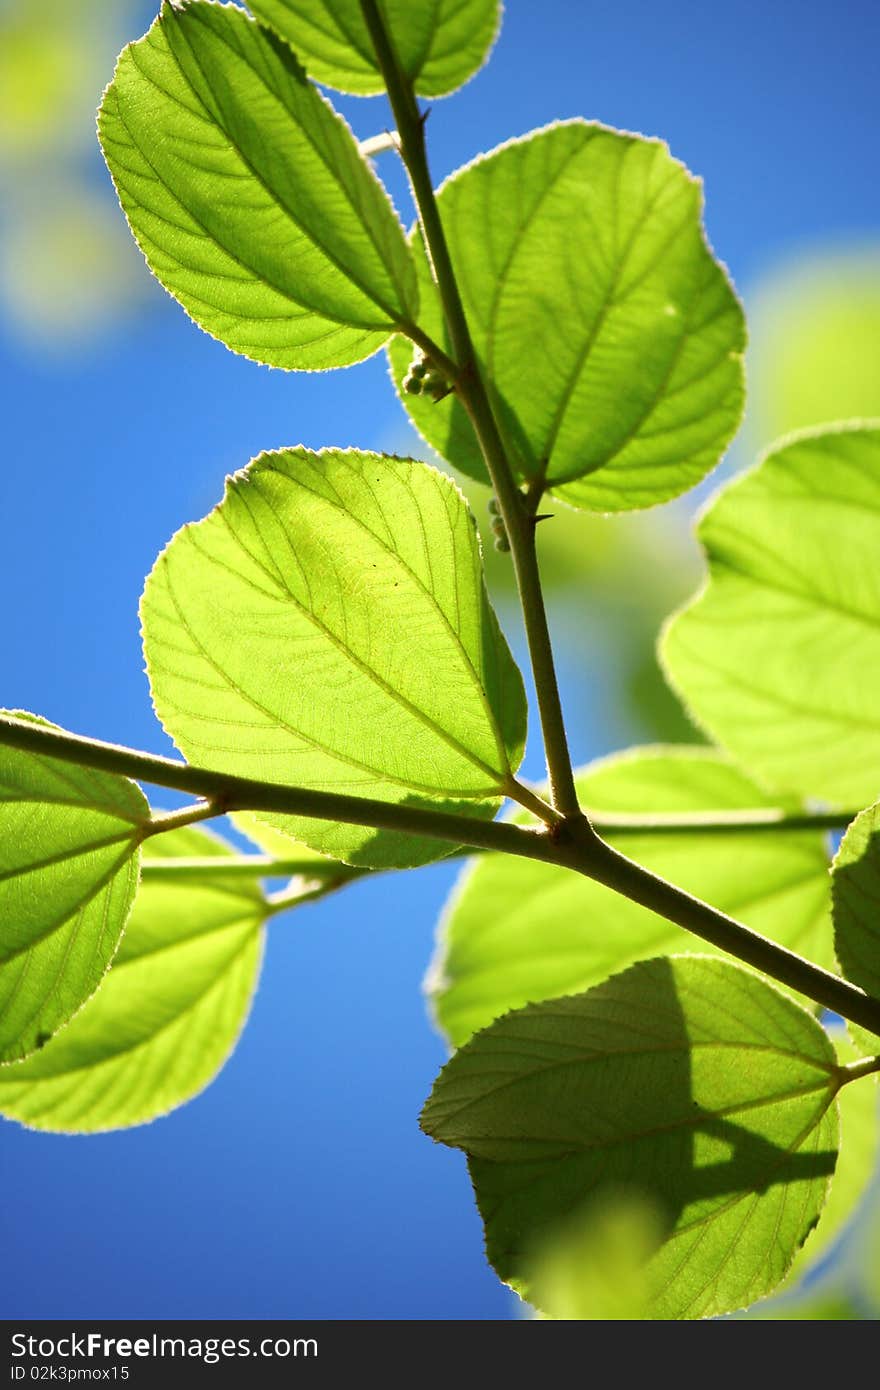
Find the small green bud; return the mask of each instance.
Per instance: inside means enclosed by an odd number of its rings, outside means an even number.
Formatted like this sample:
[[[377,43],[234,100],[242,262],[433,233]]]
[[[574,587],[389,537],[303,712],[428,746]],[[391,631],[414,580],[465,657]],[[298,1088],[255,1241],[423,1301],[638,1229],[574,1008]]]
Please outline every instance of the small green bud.
[[[415,395],[428,394],[436,401],[442,400],[452,389],[445,377],[436,367],[432,361],[421,349],[417,349],[414,355],[402,384],[405,392]]]
[[[444,376],[438,371],[433,366],[423,380],[424,388],[433,398],[437,403],[451,392],[452,388]]]
[[[507,552],[511,549],[503,518],[497,513],[492,516],[491,527],[494,538],[494,545],[496,550],[503,552]],[[496,508],[499,507],[496,500]]]

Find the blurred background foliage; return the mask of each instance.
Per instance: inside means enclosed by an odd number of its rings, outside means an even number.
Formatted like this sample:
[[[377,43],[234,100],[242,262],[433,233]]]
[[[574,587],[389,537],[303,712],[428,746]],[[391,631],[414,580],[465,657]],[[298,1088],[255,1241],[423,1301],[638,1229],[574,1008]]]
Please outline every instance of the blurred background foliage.
[[[140,30],[147,7],[138,0],[0,0],[0,326],[18,353],[74,360],[91,351],[107,331],[124,329],[142,315],[156,312],[157,299],[113,197],[94,141],[94,110],[122,43]],[[701,572],[690,528],[695,500],[693,496],[647,513],[616,517],[586,516],[557,505],[540,530],[541,556],[555,633],[567,665],[592,684],[592,746],[597,754],[633,741],[678,741],[698,738],[660,677],[653,650],[661,621],[692,592]],[[812,247],[781,261],[745,292],[750,328],[748,415],[730,457],[701,493],[708,496],[726,474],[751,462],[772,440],[792,429],[858,416],[880,417],[880,242]],[[651,1214],[624,1206],[589,1223],[566,1246],[546,1255],[545,1276],[560,1317],[636,1318],[640,1285],[637,1256],[651,1227]],[[745,1316],[780,1319],[875,1319],[880,1317],[880,1197],[875,1193],[824,1265],[801,1287]],[[515,622],[511,561],[491,547],[485,487],[463,481],[486,540],[489,581],[507,621]],[[387,446],[401,452],[419,449],[402,419]]]
[[[133,8],[122,0],[43,0],[36,4],[0,0],[0,300],[15,332],[44,352],[80,351],[116,315],[133,311],[143,295],[143,273],[141,261],[103,179],[93,136],[95,107],[121,45],[130,33]]]

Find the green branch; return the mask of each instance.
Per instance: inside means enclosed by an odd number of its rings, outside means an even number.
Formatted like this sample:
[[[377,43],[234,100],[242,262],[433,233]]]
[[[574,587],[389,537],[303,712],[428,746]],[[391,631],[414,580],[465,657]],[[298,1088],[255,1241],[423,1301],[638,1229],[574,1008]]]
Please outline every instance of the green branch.
[[[298,857],[277,858],[267,855],[247,853],[241,855],[213,856],[191,856],[141,858],[141,875],[155,881],[172,881],[189,878],[203,879],[208,874],[222,873],[224,877],[247,879],[294,878],[321,883],[350,882],[366,876],[397,872],[393,869],[353,867],[337,860]],[[445,856],[443,862],[454,862],[465,858],[478,857],[486,851],[474,846],[459,846]]]
[[[408,172],[457,365],[454,387],[474,426],[504,521],[518,583],[543,730],[552,804],[566,820],[552,831],[557,853],[552,860],[605,885],[814,1000],[876,1032],[880,1027],[880,1003],[845,981],[817,967],[656,876],[605,843],[580,810],[565,730],[536,556],[534,514],[539,500],[533,488],[525,499],[515,482],[486,386],[479,369],[428,166],[423,119],[411,83],[403,71],[376,0],[361,0],[361,8],[371,37],[397,125],[402,156]],[[724,816],[703,819],[699,828],[711,833],[725,833],[746,828],[802,828],[804,822],[770,811],[748,818]],[[670,833],[696,828],[692,820],[651,817],[649,833]],[[648,827],[629,818],[605,818],[604,828],[615,833],[644,833]]]
[[[880,1036],[880,1002],[850,983],[823,970],[629,860],[599,838],[584,822],[574,821],[539,830],[504,821],[485,822],[440,811],[269,783],[199,768],[26,721],[0,715],[0,744],[199,796],[205,801],[160,821],[165,829],[171,817],[203,819],[235,810],[270,811],[399,831],[545,862],[575,871],[616,891],[822,1005]],[[218,858],[212,867],[222,873],[224,860]],[[775,822],[777,828],[790,829],[784,818]],[[316,894],[328,888],[330,883],[317,885]],[[288,894],[285,906],[295,900]]]
[[[0,715],[0,744],[187,793],[212,803],[214,810],[208,814],[202,805],[171,816],[203,818],[244,810],[270,812],[383,829],[532,858],[553,860],[554,840],[534,829],[503,821],[486,821],[450,812],[273,783],[191,766],[165,757],[151,755],[119,745],[93,740],[35,723]],[[170,829],[170,817],[153,823]]]
[[[605,842],[594,837],[579,843],[574,838],[556,860],[652,911],[828,1009],[880,1035],[880,1002],[849,982],[821,968],[763,936],[622,855]]]
[[[839,1073],[842,1085],[869,1075],[880,1073],[880,1055],[859,1060],[845,1065],[839,1068]]]
[[[307,890],[295,884],[266,896],[266,916],[267,920],[293,907],[299,907],[311,902],[319,901],[346,886],[350,879],[345,877],[314,884]],[[354,877],[359,876],[356,870]]]
[[[224,807],[213,798],[209,798],[194,805],[185,807],[175,811],[154,815],[142,831],[144,839],[192,825],[224,814]]]
[[[504,522],[518,584],[543,733],[552,805],[563,817],[575,818],[580,816],[537,560],[534,517],[516,484],[475,353],[430,175],[425,138],[425,120],[417,104],[412,83],[404,72],[376,0],[361,0],[361,7],[383,76],[397,127],[402,157],[410,180],[428,255],[431,262],[455,357],[450,377],[477,435]]]
[[[714,836],[748,833],[813,831],[819,833],[845,829],[858,813],[854,811],[789,813],[779,808],[757,808],[731,811],[709,811],[702,813],[639,814],[588,812],[590,823],[598,835],[617,838],[681,834],[685,833]],[[301,877],[309,879],[336,879],[346,867],[333,860],[312,858],[280,858],[251,853],[221,858],[215,857],[142,858],[142,872],[146,877],[174,879],[189,876],[199,876],[222,869],[224,875],[256,878],[277,877]],[[448,860],[479,855],[482,851],[475,845],[446,856]],[[159,830],[173,828],[157,819],[153,823]],[[360,870],[349,869],[349,876],[360,876]]]

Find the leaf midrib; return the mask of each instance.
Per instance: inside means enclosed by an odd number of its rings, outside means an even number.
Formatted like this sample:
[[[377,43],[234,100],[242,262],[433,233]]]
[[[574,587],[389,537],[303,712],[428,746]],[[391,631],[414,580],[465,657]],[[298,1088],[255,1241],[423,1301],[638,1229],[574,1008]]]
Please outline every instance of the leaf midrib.
[[[762,1097],[750,1102],[740,1102],[730,1107],[711,1110],[711,1114],[722,1118],[822,1090],[830,1085],[835,1064],[804,1056],[803,1052],[771,1044],[736,1041],[688,1039],[668,1046],[613,1048],[554,1060],[510,1077],[502,1084],[483,1091],[442,1118],[444,1128],[457,1121],[469,1110],[493,1099],[501,1092],[523,1084],[529,1085],[538,1077],[568,1068],[583,1067],[621,1057],[637,1057],[642,1058],[679,1053],[686,1057],[701,1048],[765,1053],[793,1059],[827,1075],[824,1081],[811,1083],[771,1097]],[[617,1143],[631,1142],[654,1133],[665,1132],[665,1126],[657,1130],[644,1130],[634,1134],[622,1135],[610,1142]],[[690,1116],[667,1127],[671,1130],[689,1126],[700,1127]],[[603,1142],[595,1144],[578,1144],[573,1153],[606,1146]],[[473,1140],[443,1140],[465,1149]],[[536,1045],[540,1040],[530,1037],[521,1040]],[[481,1137],[489,1141],[499,1136],[489,1134]],[[551,1047],[559,1044],[549,1039],[546,1045]],[[526,1136],[510,1136],[528,1142]]]
[[[80,1002],[79,1008],[84,1006],[100,986],[108,966],[106,959],[102,960],[102,947],[107,934],[112,896],[117,885],[116,880],[125,868],[129,871],[126,889],[130,905],[132,895],[132,878],[137,875],[137,865],[130,859],[118,864],[114,870],[108,873],[94,894],[80,904],[76,911],[60,924],[58,931],[70,923],[71,927],[61,961],[57,963],[51,985],[48,990],[41,988],[35,1007],[19,1030],[19,1037],[25,1036],[37,1017],[43,1013],[53,1000],[57,1000],[68,963],[82,935],[84,916],[93,903],[97,903],[99,892],[103,900],[100,930],[94,936],[89,960],[81,972],[88,978],[92,978],[92,970],[95,960],[101,962],[99,977],[86,999]],[[4,1009],[4,1014],[20,992],[34,959],[33,948],[28,953],[14,990]],[[124,921],[116,935],[114,949],[118,948],[124,927]],[[36,945],[42,945],[48,937],[46,933]]]
[[[750,1191],[732,1194],[727,1200],[704,1215],[695,1217],[689,1222],[676,1228],[673,1239],[703,1226],[699,1241],[705,1235],[711,1221],[734,1209],[741,1201],[750,1200],[750,1205],[739,1228],[741,1233],[751,1218],[762,1193]],[[820,1114],[808,1123],[789,1145],[779,1152],[777,1159],[770,1164],[769,1171],[771,1175],[779,1170],[785,1161],[801,1149],[809,1135],[818,1131],[828,1111],[827,1104]],[[716,1267],[697,1293],[684,1307],[689,1309],[698,1299],[703,1297],[712,1282],[717,1279],[721,1269]],[[695,1247],[691,1247],[675,1271],[675,1275],[690,1261]],[[736,1246],[735,1241],[730,1245],[724,1265]],[[797,1252],[793,1252],[789,1267],[793,1262]],[[766,1187],[773,1185],[769,1181]]]
[[[0,790],[0,807],[22,804],[33,804],[64,807],[105,815],[131,827],[136,833],[149,819],[144,816],[137,816],[134,810],[128,816],[114,805],[110,807],[106,802],[92,801],[81,799],[66,798],[56,794],[23,794],[17,791],[13,784],[7,784],[0,782],[0,788],[11,791],[11,795],[5,797]]]
[[[654,209],[673,185],[679,170],[674,169],[648,199],[628,236],[622,251],[618,253],[608,283],[609,287],[584,343],[576,357],[540,455],[547,460],[548,483],[552,486],[566,480],[550,477],[552,457],[570,408],[573,394],[585,370],[599,335],[606,323],[611,312],[619,303],[618,295],[621,279],[637,239]],[[661,258],[689,219],[689,214],[681,219],[662,242],[659,253]],[[619,198],[623,163],[630,149],[640,147],[630,144],[622,152],[615,171],[616,202]],[[670,375],[682,346],[680,341],[673,356],[672,365],[667,369]],[[655,259],[642,278],[652,273],[658,263]],[[656,162],[659,146],[653,149],[653,161]],[[591,471],[595,472],[602,466],[600,462]],[[656,404],[656,400],[651,405],[652,410]]]
[[[136,850],[132,849],[117,858],[81,898],[72,904],[61,921],[54,920],[42,930],[9,954],[0,958],[0,967],[10,963],[41,944],[57,932],[62,930],[74,915],[84,910],[111,880],[116,874],[120,872],[133,857]],[[77,850],[70,854],[60,855],[58,861],[47,862],[62,862],[82,852]],[[106,847],[118,842],[111,839]],[[42,864],[34,867],[41,869],[47,866]],[[28,871],[22,871],[20,876],[24,876]]]
[[[255,478],[263,471],[269,472],[296,487],[300,487],[331,507],[365,533],[392,558],[404,574],[409,577],[439,615],[443,624],[460,656],[494,736],[502,775],[511,771],[507,750],[504,744],[499,725],[489,701],[488,693],[461,636],[442,607],[437,597],[398,551],[390,548],[368,525],[359,515],[320,493],[298,478],[294,478],[271,465],[255,470]],[[481,609],[485,614],[488,602],[483,578],[474,562],[474,554],[469,546],[470,571],[480,591]],[[427,557],[429,548],[420,510],[419,521]],[[286,526],[282,523],[282,529],[291,552],[296,555]],[[370,487],[368,480],[348,465],[353,475]],[[370,489],[377,505],[385,518],[381,502]],[[389,534],[393,537],[392,526],[386,521]],[[269,547],[260,533],[268,551]],[[253,521],[259,532],[258,522]]]
[[[859,626],[865,627],[875,635],[880,631],[880,614],[873,617],[869,614],[860,612],[830,597],[824,593],[805,589],[798,589],[774,577],[764,575],[758,576],[733,559],[729,554],[709,549],[710,566],[717,571],[723,571],[757,588],[795,599],[806,607],[829,612],[843,617]]]
[[[403,707],[420,723],[467,762],[491,778],[488,789],[423,788],[437,794],[473,799],[502,795],[503,778],[511,770],[504,750],[504,769],[493,769],[422,710],[405,698],[365,661],[358,656],[310,610],[306,607],[285,587],[291,606],[334,646],[344,657],[384,693],[392,703]],[[182,624],[205,659],[223,680],[245,700],[277,723],[338,761],[359,767],[380,779],[395,781],[400,785],[415,790],[424,789],[418,784],[403,780],[332,750],[303,734],[281,719],[277,712],[260,704],[257,699],[240,688],[207,652],[193,631],[174,593],[166,557],[166,571],[168,590]],[[250,587],[256,587],[248,577],[226,560],[203,549],[196,539],[198,525],[188,530],[187,537],[202,559],[228,572],[238,581]],[[238,548],[245,550],[221,507],[218,513]],[[500,743],[494,718],[490,725],[497,748]],[[434,599],[434,609],[439,610]]]
[[[131,149],[137,152],[176,209],[181,210],[201,232],[201,236],[246,273],[241,283],[266,286],[301,312],[291,316],[294,320],[310,317],[336,325],[335,331],[342,329],[363,334],[392,332],[393,324],[383,323],[379,325],[357,323],[341,318],[324,308],[316,309],[296,298],[290,291],[250,265],[235,251],[219,242],[214,234],[196,214],[169,186],[134,135],[123,113],[118,91],[111,88],[117,117],[125,132]],[[213,279],[220,278],[221,272],[194,270],[173,253],[162,247],[142,229],[136,229],[131,216],[125,212],[132,234],[146,257],[143,241],[150,243],[163,255],[173,259],[182,271]],[[130,197],[136,207],[172,227],[178,226],[170,218],[149,208],[142,201],[135,190]],[[241,322],[273,322],[283,317],[277,314],[267,318],[236,312],[232,317]],[[127,187],[117,170],[110,171],[121,202],[124,206],[123,192]],[[179,293],[169,290],[178,297],[184,295],[195,302],[206,304],[216,313],[216,306],[187,290]],[[136,184],[143,176],[136,172],[130,175]],[[225,343],[215,332],[210,335]]]
[[[204,941],[215,934],[219,935],[237,930],[245,931],[258,930],[264,926],[270,905],[265,900],[262,910],[259,904],[249,904],[250,912],[241,911],[237,914],[233,914],[228,921],[216,921],[202,930],[190,931],[187,935],[164,941],[147,949],[138,950],[136,954],[114,962],[112,969],[115,975],[137,965],[143,960],[152,959],[168,951],[187,948],[191,944]]]
[[[671,356],[661,380],[639,415],[612,449],[606,452],[601,461],[588,471],[578,471],[549,480],[549,487],[554,488],[592,478],[598,472],[610,467],[635,440],[653,440],[665,434],[672,434],[682,429],[681,420],[646,435],[643,427],[659,409],[683,391],[688,390],[716,370],[729,357],[729,349],[725,349],[695,376],[673,393],[666,390],[679,364],[685,348],[693,344],[692,331],[688,326],[682,334]],[[718,311],[700,325],[701,329],[728,315],[731,309],[730,303],[724,303]],[[719,402],[714,408],[712,414],[727,409],[726,402]],[[714,431],[715,437],[728,434],[729,425]],[[647,469],[660,467],[656,462],[646,462],[640,466]],[[712,440],[702,446],[701,453],[712,447]],[[685,458],[680,462],[686,466],[689,460]],[[710,412],[706,412],[702,418],[708,417]]]
[[[139,828],[149,817],[149,811],[142,793],[135,783],[116,774],[106,774],[96,770],[88,770],[87,790],[83,791],[82,785],[73,775],[74,768],[49,755],[30,752],[26,758],[49,773],[52,778],[73,790],[75,798],[69,801],[50,792],[34,797],[28,793],[22,794],[17,790],[15,782],[5,783],[0,773],[0,786],[15,792],[16,796],[5,800],[40,801],[48,804],[69,805],[111,816]],[[109,799],[107,795],[108,786],[120,795],[124,792],[130,794],[132,805]],[[99,802],[88,795],[91,790],[97,795],[95,783],[100,784],[103,799]]]
[[[723,677],[726,682],[744,691],[749,695],[770,705],[779,707],[822,723],[841,726],[852,737],[853,723],[880,734],[880,719],[869,719],[863,709],[856,716],[849,712],[841,712],[829,706],[815,707],[798,702],[793,697],[751,682],[726,666],[707,660],[702,650],[696,655],[679,633],[677,639],[680,651],[689,661],[715,675]],[[709,599],[711,590],[705,589],[694,604],[682,612],[680,619],[692,612],[696,613]],[[705,721],[705,727],[709,728],[717,722],[714,717]],[[700,614],[700,621],[706,622],[705,614]],[[670,635],[676,629],[670,628]]]
[[[88,856],[94,851],[105,849],[132,840],[132,853],[137,845],[137,836],[127,833],[119,833],[96,840],[91,840],[84,845],[78,844],[52,853],[42,859],[0,870],[0,884],[34,873],[75,858]]]

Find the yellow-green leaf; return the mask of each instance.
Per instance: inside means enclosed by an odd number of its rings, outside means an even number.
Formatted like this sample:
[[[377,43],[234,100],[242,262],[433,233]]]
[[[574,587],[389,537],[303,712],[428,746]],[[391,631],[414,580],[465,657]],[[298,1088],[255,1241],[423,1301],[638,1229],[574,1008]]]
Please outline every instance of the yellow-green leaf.
[[[217,857],[217,870],[175,879],[146,878],[119,951],[101,988],[75,1018],[36,1055],[0,1070],[0,1112],[33,1128],[66,1132],[93,1132],[130,1126],[158,1117],[192,1097],[212,1080],[232,1049],[244,1023],[256,984],[267,904],[258,884],[222,875],[223,858],[232,852],[228,845],[203,829],[189,828],[164,833],[150,842],[150,852],[168,857]]]
[[[397,53],[402,72],[412,81],[417,95],[428,97],[444,96],[464,84],[484,63],[498,30],[502,11],[499,0],[379,0],[379,9]],[[373,95],[384,91],[384,82],[359,0],[249,0],[253,13],[289,42],[310,74],[319,82],[352,95]]]
[[[667,627],[660,654],[671,682],[699,723],[762,783],[781,792],[857,807],[875,799],[880,789],[880,727],[872,694],[880,672],[880,586],[877,579],[877,557],[880,552],[880,425],[853,424],[796,435],[772,449],[758,466],[722,489],[699,521],[698,536],[706,550],[709,573],[704,589]]]
[[[486,1231],[488,1257],[501,1278],[531,1300],[535,1252],[569,1231],[587,1202],[596,1205],[632,1195],[660,1213],[662,1241],[647,1265],[649,1287],[648,1318],[670,1320],[710,1317],[749,1305],[779,1285],[822,1209],[836,1160],[838,1075],[833,1047],[812,1015],[751,972],[719,959],[691,956],[641,962],[586,993],[513,1011],[477,1035],[446,1064],[423,1111],[422,1125],[433,1138],[465,1151]]]
[[[137,889],[139,846],[150,812],[140,789],[126,778],[83,768],[52,758],[0,745],[0,1063],[21,1058],[43,1046],[97,988],[115,952]],[[15,710],[15,718],[34,718]]]
[[[181,530],[163,553],[147,583],[142,608],[147,662],[155,705],[162,722],[187,757],[206,766],[276,782],[492,818],[521,756],[526,729],[523,687],[485,592],[476,527],[461,494],[448,478],[423,463],[352,451],[294,449],[263,456],[229,481],[224,501],[204,520]],[[259,816],[320,852],[363,866],[389,867],[423,862],[449,852],[441,842],[305,818]]]
[[[575,119],[513,140],[454,174],[439,191],[439,206],[478,356],[486,374],[513,468],[522,480],[544,479],[551,493],[576,506],[604,512],[651,506],[695,485],[717,463],[739,423],[743,400],[744,320],[727,275],[710,250],[703,231],[701,186],[661,143]],[[428,443],[465,474],[485,480],[485,468],[463,408],[453,395],[442,401],[403,392],[404,403]],[[412,239],[422,287],[420,325],[436,342],[451,350],[428,260],[416,231]],[[394,376],[400,387],[412,357],[411,345],[399,338],[390,346]]]
[[[361,360],[377,350],[401,322],[411,321],[418,303],[415,271],[398,218],[344,121],[310,83],[288,48],[235,7],[202,0],[178,8],[167,2],[146,36],[124,50],[98,116],[102,147],[130,226],[154,274],[202,328],[236,351],[263,363],[285,368],[324,369]]]

